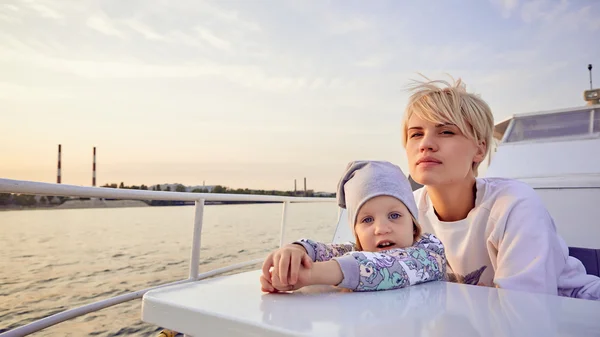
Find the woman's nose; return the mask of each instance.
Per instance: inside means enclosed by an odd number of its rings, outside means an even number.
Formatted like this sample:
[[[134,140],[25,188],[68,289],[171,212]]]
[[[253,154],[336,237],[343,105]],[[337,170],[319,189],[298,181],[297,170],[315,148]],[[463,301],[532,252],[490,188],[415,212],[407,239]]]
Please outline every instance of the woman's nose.
[[[429,134],[425,134],[421,139],[421,141],[419,145],[419,148],[420,152],[433,151],[437,151],[437,145],[436,145],[434,137]]]

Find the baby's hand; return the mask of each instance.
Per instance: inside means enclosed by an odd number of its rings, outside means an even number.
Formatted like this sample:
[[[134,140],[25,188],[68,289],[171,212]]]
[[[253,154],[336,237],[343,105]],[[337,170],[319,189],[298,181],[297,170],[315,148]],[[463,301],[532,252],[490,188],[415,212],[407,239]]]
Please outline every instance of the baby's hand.
[[[273,274],[270,280],[263,276],[261,277],[261,281],[263,284],[263,289],[270,292],[287,291],[297,290],[305,286],[318,285],[330,285],[337,286],[342,282],[344,277],[340,266],[338,262],[334,260],[322,262],[315,262],[310,268],[300,265],[299,268],[297,281],[293,284],[285,284]]]
[[[271,284],[271,280],[270,277],[268,278],[263,275],[260,276],[261,290],[264,292],[275,293],[279,291]]]
[[[269,292],[290,291],[297,290],[303,287],[307,286],[312,285],[312,278],[313,268],[306,268],[304,265],[300,265],[298,271],[297,276],[297,280],[293,283],[289,282],[285,284],[281,282],[280,278],[273,276],[270,280],[270,286],[275,290]]]
[[[271,284],[276,282],[281,288],[290,285],[295,285],[298,280],[299,272],[301,267],[309,269],[312,267],[312,261],[302,246],[297,244],[289,244],[278,249],[268,255],[263,264],[262,269],[263,273],[261,279],[261,285],[262,283],[262,277],[271,281]],[[271,272],[271,267],[273,267],[273,271]]]

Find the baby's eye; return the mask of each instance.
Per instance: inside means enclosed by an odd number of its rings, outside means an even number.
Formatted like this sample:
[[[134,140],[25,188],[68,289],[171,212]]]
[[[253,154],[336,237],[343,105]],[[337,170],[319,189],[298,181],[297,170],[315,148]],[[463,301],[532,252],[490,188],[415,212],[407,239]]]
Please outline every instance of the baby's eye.
[[[373,222],[373,218],[371,217],[367,217],[363,218],[361,222],[364,223],[369,223]]]
[[[392,213],[389,215],[390,219],[394,219],[393,220],[397,219],[401,217],[401,214],[397,213]]]

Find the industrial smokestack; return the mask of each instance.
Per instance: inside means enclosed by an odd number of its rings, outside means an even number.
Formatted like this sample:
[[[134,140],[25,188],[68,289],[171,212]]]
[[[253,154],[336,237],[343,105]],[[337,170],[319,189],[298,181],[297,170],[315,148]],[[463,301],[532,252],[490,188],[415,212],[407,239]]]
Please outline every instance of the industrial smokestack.
[[[59,144],[58,147],[58,158],[57,175],[57,184],[61,184],[61,144]]]
[[[296,194],[297,188],[297,181],[298,180],[294,179],[294,195]]]
[[[304,196],[308,195],[307,194],[306,179],[306,177],[304,177]]]
[[[92,186],[96,187],[96,147],[93,147],[93,169]]]

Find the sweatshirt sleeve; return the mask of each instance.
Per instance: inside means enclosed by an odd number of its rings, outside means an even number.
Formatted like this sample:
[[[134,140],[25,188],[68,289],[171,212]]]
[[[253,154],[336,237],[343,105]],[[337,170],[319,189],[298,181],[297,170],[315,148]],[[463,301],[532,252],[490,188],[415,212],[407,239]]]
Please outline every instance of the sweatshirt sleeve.
[[[298,244],[304,247],[304,248],[312,260],[318,262],[328,261],[335,257],[338,257],[355,250],[355,243],[331,244],[327,244],[319,242],[314,241],[309,239],[302,239],[293,243]]]
[[[510,209],[505,210],[506,216],[498,220],[499,224],[505,221],[504,226],[497,226],[496,237],[490,244],[496,241],[497,256],[496,261],[492,261],[495,265],[495,272],[494,283],[501,288],[558,295],[558,280],[568,257],[568,249],[563,240],[559,237],[553,220],[547,210],[536,196],[530,195],[515,202]]]
[[[446,259],[443,245],[438,238],[431,234],[424,234],[412,247],[395,249],[379,252],[370,252],[358,251],[350,252],[340,257],[334,258],[340,265],[343,275],[343,279],[339,286],[357,291],[374,291],[400,288],[425,282],[444,279],[446,272]]]
[[[494,283],[501,288],[596,300],[600,300],[600,278],[587,274],[581,261],[569,256],[569,249],[565,242],[559,235],[554,221],[549,212],[535,191],[527,186],[526,190],[522,188],[512,190],[496,200],[495,204],[499,206],[491,220],[497,225],[488,242],[488,251],[496,251],[496,258],[491,260],[495,270]]]

